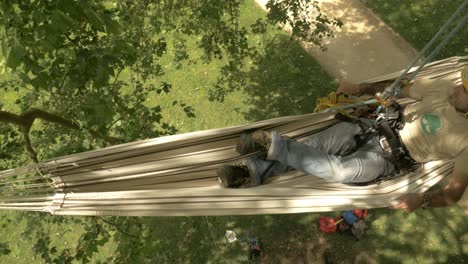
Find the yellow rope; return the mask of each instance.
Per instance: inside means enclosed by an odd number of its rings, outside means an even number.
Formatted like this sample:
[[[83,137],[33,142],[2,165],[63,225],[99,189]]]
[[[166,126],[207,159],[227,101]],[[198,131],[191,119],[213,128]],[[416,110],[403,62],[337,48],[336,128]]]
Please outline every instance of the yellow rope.
[[[316,108],[315,106],[314,112],[320,112],[332,107],[350,104],[358,102],[362,100],[352,99],[342,94],[338,96],[337,96],[335,92],[331,92],[330,94],[324,97],[316,99]]]
[[[342,94],[338,96],[337,96],[335,92],[331,92],[331,93],[324,97],[318,98],[316,101],[316,106],[314,110],[314,112],[320,112],[332,107],[338,106],[355,103],[362,101],[363,100],[357,99],[352,99],[347,96]],[[468,118],[468,112],[466,112],[464,116]],[[379,99],[378,97],[377,100]]]

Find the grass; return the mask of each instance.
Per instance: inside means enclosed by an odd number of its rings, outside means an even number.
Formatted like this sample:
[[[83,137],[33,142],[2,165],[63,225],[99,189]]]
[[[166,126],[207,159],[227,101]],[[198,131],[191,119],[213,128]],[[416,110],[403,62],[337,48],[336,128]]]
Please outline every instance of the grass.
[[[412,214],[384,209],[371,210],[368,219],[370,226],[369,232],[362,241],[356,241],[350,234],[322,234],[318,227],[318,219],[320,215],[335,216],[340,213],[279,215],[209,217],[170,217],[140,218],[144,225],[152,230],[151,237],[146,239],[141,247],[135,249],[136,245],[123,234],[116,234],[112,240],[101,248],[92,263],[96,263],[116,254],[136,250],[137,254],[131,262],[136,263],[248,263],[246,246],[238,243],[229,245],[225,242],[224,235],[227,229],[236,231],[242,237],[248,232],[262,240],[265,251],[259,263],[319,263],[316,256],[326,248],[330,248],[335,263],[464,263],[468,254],[468,224],[462,210],[457,207],[439,209],[419,210]],[[315,104],[315,99],[336,87],[332,80],[310,56],[296,43],[289,40],[285,33],[274,29],[265,36],[249,37],[251,41],[265,44],[268,50],[259,60],[249,62],[248,84],[244,90],[229,95],[224,103],[208,101],[208,90],[217,79],[216,70],[221,64],[216,62],[206,65],[183,65],[183,74],[173,70],[171,65],[167,64],[165,80],[173,85],[173,92],[164,97],[150,98],[148,104],[161,105],[164,110],[166,121],[178,127],[183,132],[235,125],[272,117],[311,112]],[[21,213],[13,212],[1,212],[2,224],[8,219],[13,221],[0,228],[0,242],[9,243],[12,254],[0,256],[0,263],[44,263],[32,250],[31,241],[22,239],[21,234],[27,227],[28,223],[19,217]],[[79,224],[58,224],[50,225],[49,233],[55,245],[74,247],[83,229]],[[253,21],[265,13],[250,0],[243,9],[243,21]],[[194,107],[196,118],[190,118],[170,103],[174,100],[182,100]],[[415,36],[434,29],[429,24],[420,24]],[[13,105],[15,95],[0,94],[7,104]],[[396,15],[400,8],[390,6]],[[407,27],[412,30],[413,24],[409,20]],[[55,218],[46,214],[40,214],[45,218]],[[424,1],[430,3],[438,1]]]
[[[381,18],[392,28],[416,48],[420,50],[424,47],[461,4],[464,0],[454,0],[450,1],[440,0],[420,0],[416,1],[408,0],[360,0],[365,4],[376,14]],[[440,52],[435,59],[440,59],[457,55],[466,55],[468,52],[468,28],[465,24],[457,34]],[[460,16],[456,21],[460,21]],[[449,30],[453,28],[452,24]]]
[[[173,70],[170,55],[166,59],[165,69],[166,73],[161,81],[166,81],[172,85],[172,92],[164,96],[150,97],[147,105],[154,106],[159,104],[163,110],[164,121],[176,126],[182,132],[187,132],[235,125],[280,116],[312,112],[315,105],[315,100],[326,92],[336,89],[337,85],[329,75],[321,68],[319,64],[304,51],[300,45],[293,41],[282,31],[276,29],[268,31],[265,35],[249,35],[249,44],[265,46],[265,53],[260,55],[258,59],[246,61],[247,85],[243,91],[237,91],[227,96],[224,102],[214,102],[208,100],[208,91],[215,83],[218,77],[218,69],[223,65],[223,61],[215,61],[209,64],[193,64],[187,63],[182,66],[182,71]],[[241,12],[242,16],[240,20],[243,25],[247,26],[253,23],[259,18],[264,16],[264,12],[252,1],[247,1]],[[173,100],[183,101],[193,106],[196,118],[187,118],[181,109],[172,105]],[[203,55],[193,48],[192,57],[196,58]],[[188,44],[194,47],[195,42],[191,40]]]

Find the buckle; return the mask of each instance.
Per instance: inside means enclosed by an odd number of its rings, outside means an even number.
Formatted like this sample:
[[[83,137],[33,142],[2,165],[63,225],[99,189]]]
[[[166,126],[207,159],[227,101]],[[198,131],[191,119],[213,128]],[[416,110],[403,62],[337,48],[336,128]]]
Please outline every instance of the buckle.
[[[391,148],[385,136],[381,136],[383,137],[380,137],[379,141],[381,148],[385,151],[383,152],[392,153]]]

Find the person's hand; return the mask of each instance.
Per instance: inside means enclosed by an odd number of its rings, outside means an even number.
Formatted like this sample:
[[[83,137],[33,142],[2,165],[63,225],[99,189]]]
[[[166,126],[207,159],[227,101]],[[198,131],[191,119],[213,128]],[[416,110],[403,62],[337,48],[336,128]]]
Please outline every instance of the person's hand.
[[[414,193],[410,193],[405,195],[399,199],[399,203],[391,207],[393,209],[399,209],[403,210],[407,212],[411,212],[418,208],[422,205],[424,200],[423,195],[424,194]]]
[[[347,81],[341,81],[339,87],[336,91],[337,96],[338,95],[343,94],[354,95],[358,95],[359,93],[359,86],[358,84],[354,84]]]

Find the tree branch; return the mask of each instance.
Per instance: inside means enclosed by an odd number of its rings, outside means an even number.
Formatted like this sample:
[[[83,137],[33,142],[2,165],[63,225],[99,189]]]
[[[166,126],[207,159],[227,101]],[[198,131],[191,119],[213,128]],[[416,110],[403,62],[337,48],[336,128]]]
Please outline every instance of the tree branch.
[[[28,124],[32,125],[35,119],[41,119],[49,122],[56,123],[65,127],[73,129],[78,130],[82,129],[78,124],[70,120],[64,118],[58,115],[51,113],[38,109],[33,108],[21,115]],[[86,129],[93,137],[98,138],[102,138],[107,142],[113,144],[118,143],[123,141],[118,138],[113,137],[104,135],[102,135],[98,132],[90,129]]]
[[[32,146],[32,145],[29,134],[29,130],[27,131],[23,131],[23,135],[25,142],[25,147],[29,154],[32,160],[36,163],[40,162],[39,161],[37,155],[37,153]]]
[[[21,115],[21,116],[25,123],[25,125],[30,127],[36,119],[41,119],[49,122],[56,123],[68,128],[75,129],[80,129],[80,126],[72,121],[64,118],[55,114],[50,113],[39,109],[32,108]]]
[[[11,123],[17,125],[22,126],[25,124],[23,124],[21,116],[15,114],[0,110],[0,122],[2,122]]]
[[[18,115],[8,112],[0,110],[0,122],[3,122],[13,124],[19,126],[23,134],[25,142],[25,147],[29,154],[32,160],[37,163],[38,162],[37,153],[34,149],[31,142],[30,138],[29,133],[33,124],[36,119],[41,119],[48,122],[55,123],[67,128],[78,130],[82,129],[78,124],[72,121],[55,114],[47,112],[43,110],[33,108],[20,115]],[[121,139],[104,135],[102,135],[96,131],[88,129],[89,130],[85,130],[94,137],[103,139],[107,142],[111,144],[119,143],[123,141]]]

